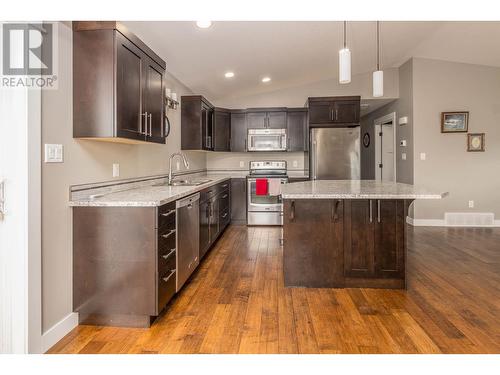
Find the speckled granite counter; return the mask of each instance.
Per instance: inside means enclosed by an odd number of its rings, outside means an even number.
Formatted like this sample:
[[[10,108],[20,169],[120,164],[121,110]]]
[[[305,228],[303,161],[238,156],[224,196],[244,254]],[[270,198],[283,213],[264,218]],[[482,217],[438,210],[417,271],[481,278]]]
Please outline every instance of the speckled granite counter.
[[[445,197],[449,193],[429,189],[412,185],[400,183],[385,182],[370,180],[318,180],[314,181],[299,182],[282,186],[282,198],[285,199],[440,199]]]
[[[159,181],[151,182],[151,185],[137,187],[120,191],[107,193],[102,195],[100,194],[94,197],[90,194],[72,198],[68,204],[73,207],[125,207],[129,206],[134,207],[151,207],[159,206],[174,201],[192,194],[231,178],[231,175],[213,174],[207,175],[196,175],[196,179],[209,179],[212,181],[196,186],[166,186],[168,185],[155,186]]]

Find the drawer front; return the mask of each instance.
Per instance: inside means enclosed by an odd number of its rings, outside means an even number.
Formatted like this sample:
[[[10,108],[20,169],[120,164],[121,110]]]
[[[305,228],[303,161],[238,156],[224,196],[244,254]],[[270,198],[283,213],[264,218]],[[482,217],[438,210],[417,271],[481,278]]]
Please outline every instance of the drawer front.
[[[168,225],[158,230],[158,256],[168,254],[171,250],[176,248],[176,232],[175,225]]]
[[[200,203],[208,200],[217,194],[218,190],[218,185],[214,185],[201,191],[200,194]]]
[[[173,222],[175,227],[175,225],[176,201],[163,205],[158,208],[158,228],[161,228]]]
[[[222,210],[229,208],[230,202],[230,194],[229,190],[224,190],[220,193],[219,198],[219,209]]]
[[[168,270],[158,278],[158,297],[157,314],[159,315],[163,309],[175,294],[176,288],[176,270],[175,269],[171,270]]]
[[[225,207],[219,211],[219,217],[220,229],[222,230],[230,221],[230,211],[229,207]]]
[[[175,269],[176,269],[176,249],[175,247],[163,254],[159,254],[158,257],[158,274],[163,274],[170,270]]]
[[[217,185],[219,193],[225,190],[229,190],[230,186],[230,180],[229,180],[222,182]]]

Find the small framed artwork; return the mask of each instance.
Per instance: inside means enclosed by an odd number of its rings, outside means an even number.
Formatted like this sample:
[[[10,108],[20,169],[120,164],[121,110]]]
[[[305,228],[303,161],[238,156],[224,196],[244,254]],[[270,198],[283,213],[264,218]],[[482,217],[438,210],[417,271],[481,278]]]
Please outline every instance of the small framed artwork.
[[[468,132],[468,124],[469,112],[442,112],[441,121],[441,133],[453,133]]]
[[[467,151],[470,152],[484,152],[485,150],[485,133],[469,133],[471,134],[467,134]]]

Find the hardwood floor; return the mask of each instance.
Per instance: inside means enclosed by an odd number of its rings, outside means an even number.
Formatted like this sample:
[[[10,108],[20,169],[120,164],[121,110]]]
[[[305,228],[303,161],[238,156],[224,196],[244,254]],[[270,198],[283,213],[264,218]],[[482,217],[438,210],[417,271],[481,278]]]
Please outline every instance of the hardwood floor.
[[[202,263],[196,274],[150,329],[78,326],[51,349],[49,353],[500,353],[500,229],[414,228],[409,230],[408,271],[408,290],[283,288],[282,251],[279,245],[279,229],[238,226],[230,226]]]

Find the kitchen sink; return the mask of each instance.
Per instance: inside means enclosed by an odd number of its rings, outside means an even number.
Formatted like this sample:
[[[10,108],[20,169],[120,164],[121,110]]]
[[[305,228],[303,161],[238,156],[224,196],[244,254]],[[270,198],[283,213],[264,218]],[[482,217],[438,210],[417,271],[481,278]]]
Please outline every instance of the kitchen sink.
[[[169,185],[167,182],[163,183],[156,184],[153,186],[196,186],[204,184],[209,182],[213,180],[210,179],[174,179]]]

